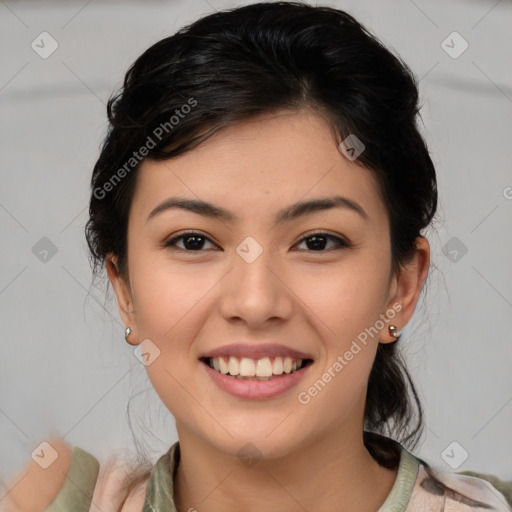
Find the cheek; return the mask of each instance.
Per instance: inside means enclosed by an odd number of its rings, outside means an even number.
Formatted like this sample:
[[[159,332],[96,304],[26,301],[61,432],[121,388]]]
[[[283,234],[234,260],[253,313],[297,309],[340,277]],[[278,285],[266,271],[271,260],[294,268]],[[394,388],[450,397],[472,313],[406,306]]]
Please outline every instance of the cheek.
[[[317,392],[317,404],[328,416],[332,414],[332,421],[340,420],[340,411],[351,411],[365,400],[367,383],[378,345],[378,333],[380,329],[374,327],[384,311],[387,288],[387,271],[372,258],[365,260],[361,257],[357,262],[348,262],[327,273],[318,272],[316,276],[309,274],[303,280],[298,294],[307,306],[304,310],[310,317],[316,331],[321,334],[325,351],[319,368],[320,378],[306,385],[313,386],[312,393]],[[334,412],[330,409],[333,403],[338,405]]]
[[[361,257],[345,261],[334,267],[305,272],[293,285],[294,292],[307,307],[305,311],[310,311],[319,325],[323,325],[322,330],[331,341],[331,345],[340,350],[363,330],[374,325],[379,316],[384,310],[387,291],[387,269],[377,264],[374,258],[365,259]]]
[[[134,278],[132,287],[136,301],[135,306],[138,326],[144,336],[155,339],[158,344],[166,344],[175,337],[183,338],[182,330],[187,323],[187,319],[194,315],[200,308],[201,300],[205,299],[208,291],[213,289],[218,278],[210,272],[205,272],[206,267],[193,269],[193,265],[172,263],[160,254],[158,257],[149,255],[137,261],[135,257],[132,265]]]

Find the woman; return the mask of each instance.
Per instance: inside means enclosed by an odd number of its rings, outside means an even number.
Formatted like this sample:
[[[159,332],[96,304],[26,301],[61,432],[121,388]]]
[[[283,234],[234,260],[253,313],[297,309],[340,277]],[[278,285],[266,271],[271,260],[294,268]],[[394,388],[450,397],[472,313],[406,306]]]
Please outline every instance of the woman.
[[[32,510],[173,511],[319,511],[508,510],[504,497],[486,480],[439,471],[411,453],[422,432],[422,410],[412,382],[396,347],[402,331],[412,317],[428,274],[431,250],[422,232],[433,221],[437,205],[436,172],[415,122],[419,110],[417,84],[408,67],[345,11],[291,2],[255,4],[209,15],[152,46],[129,68],[122,91],[111,99],[107,108],[111,127],[92,175],[90,213],[86,233],[95,272],[105,267],[117,299],[127,342],[135,347],[156,392],[175,418],[179,441],[150,468],[129,470],[110,462],[100,470],[93,454],[53,443],[66,455],[38,488],[47,490]],[[18,506],[24,496],[10,496]]]

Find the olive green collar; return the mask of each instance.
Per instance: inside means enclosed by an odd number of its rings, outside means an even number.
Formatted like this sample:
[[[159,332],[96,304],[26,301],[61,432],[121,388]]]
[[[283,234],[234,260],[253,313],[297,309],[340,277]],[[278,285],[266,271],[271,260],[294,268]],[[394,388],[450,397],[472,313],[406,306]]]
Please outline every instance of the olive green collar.
[[[176,441],[165,454],[158,459],[152,470],[146,491],[146,495],[143,510],[142,512],[152,512],[163,510],[170,512],[177,512],[174,500],[174,483],[175,475],[180,457],[180,452],[179,441]]]
[[[167,453],[160,457],[153,468],[147,488],[143,512],[153,512],[157,510],[165,510],[169,512],[177,512],[174,500],[174,484],[175,474],[180,458],[179,440],[170,447]],[[417,478],[419,467],[423,461],[413,455],[400,445],[401,456],[396,479],[392,488],[383,505],[379,508],[378,512],[405,512],[408,504]]]

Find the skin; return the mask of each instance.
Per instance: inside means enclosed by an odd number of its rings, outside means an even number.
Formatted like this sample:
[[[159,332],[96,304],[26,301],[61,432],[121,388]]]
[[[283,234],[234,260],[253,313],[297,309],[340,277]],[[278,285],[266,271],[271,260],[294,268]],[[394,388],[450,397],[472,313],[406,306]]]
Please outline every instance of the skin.
[[[396,480],[396,471],[383,468],[373,459],[363,444],[363,415],[368,378],[379,343],[395,342],[388,330],[390,323],[402,329],[412,316],[428,270],[430,254],[428,241],[420,236],[415,257],[398,273],[392,273],[388,214],[373,173],[343,156],[327,123],[317,113],[306,111],[284,111],[252,118],[220,132],[189,153],[161,162],[144,161],[140,168],[128,224],[128,279],[118,273],[115,254],[107,257],[106,266],[124,324],[132,329],[129,341],[134,346],[149,338],[161,353],[146,369],[154,388],[175,419],[182,454],[175,481],[175,499],[179,512],[193,508],[215,512],[235,510],[328,511],[378,511]],[[214,384],[197,358],[204,352],[242,340],[252,343],[271,341],[312,354],[315,363],[296,387],[276,399],[246,400],[227,395]],[[395,304],[402,305],[397,313],[307,405],[300,404],[296,396],[316,382],[359,335]],[[276,225],[275,212],[298,201],[331,196],[336,193],[350,198],[365,208],[367,220],[350,210],[337,208],[316,212],[292,221]],[[164,211],[146,222],[150,211],[170,196],[204,200],[224,207],[240,217],[236,222],[221,221],[178,209]],[[208,237],[200,250],[186,249],[182,238],[175,247],[163,247],[163,242],[193,229]],[[339,247],[328,238],[324,250],[300,240],[312,231],[325,232],[351,242],[351,247]],[[248,264],[235,250],[247,236],[253,237],[264,250],[256,260]],[[255,444],[262,458],[248,468],[236,455],[247,442]]]
[[[34,512],[44,510],[50,503],[64,484],[72,459],[72,446],[57,436],[46,440],[57,453],[57,457],[51,465],[46,468],[41,467],[35,460],[31,460],[20,472],[11,479],[7,485],[3,484],[0,493],[0,511],[5,512]],[[3,489],[9,489],[8,493]]]

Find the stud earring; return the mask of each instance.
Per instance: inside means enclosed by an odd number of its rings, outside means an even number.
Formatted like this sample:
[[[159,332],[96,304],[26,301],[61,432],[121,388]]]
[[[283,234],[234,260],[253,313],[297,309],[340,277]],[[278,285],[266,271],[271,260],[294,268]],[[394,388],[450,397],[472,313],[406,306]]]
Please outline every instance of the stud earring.
[[[132,332],[132,329],[129,327],[127,327],[125,331],[125,338],[126,342],[128,342],[128,338]]]
[[[389,331],[390,335],[398,339],[400,337],[401,333],[396,326],[392,325],[390,325],[388,329],[389,329]]]

